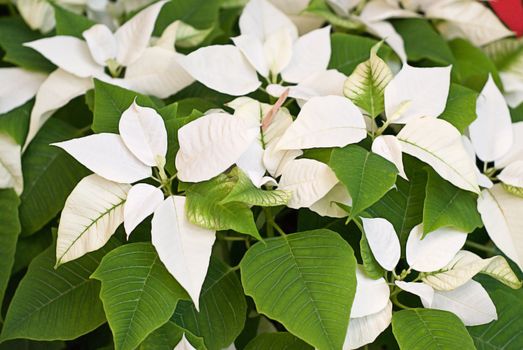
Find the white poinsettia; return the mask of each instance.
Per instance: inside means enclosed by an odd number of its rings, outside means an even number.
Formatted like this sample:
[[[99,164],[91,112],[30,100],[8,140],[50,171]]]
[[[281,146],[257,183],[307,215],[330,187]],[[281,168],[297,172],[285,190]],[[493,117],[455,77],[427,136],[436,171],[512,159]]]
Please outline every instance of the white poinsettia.
[[[9,82],[9,84],[2,84],[0,87],[0,114],[3,114],[13,109],[22,105],[34,97],[41,85],[47,77],[47,75],[42,73],[29,71],[22,68],[14,67],[10,67],[8,68],[0,68],[0,81]]]
[[[483,259],[472,253],[460,250],[465,242],[467,235],[457,230],[444,227],[430,233],[422,239],[423,229],[421,224],[412,229],[409,235],[406,246],[406,257],[409,268],[407,275],[412,270],[419,271],[419,278],[424,282],[404,282],[400,276],[394,284],[403,290],[418,295],[421,299],[424,307],[445,310],[455,313],[467,325],[477,325],[487,323],[497,318],[495,307],[485,290],[479,283],[472,281],[472,277],[481,272],[491,276],[514,288],[519,288],[522,284],[512,271],[505,259],[499,256],[488,259]],[[378,263],[385,269],[393,272],[401,256],[399,239],[391,224],[386,220],[381,218],[367,219],[362,217],[363,230],[372,253]],[[363,338],[371,342],[389,325],[384,323],[384,328],[380,328],[385,316],[381,313],[377,313],[374,319],[365,319],[366,329],[359,329],[360,336],[356,335],[357,339]],[[382,305],[382,300],[369,290],[365,293],[370,297],[358,307],[363,307],[368,303]],[[366,278],[378,285],[380,280],[373,280]],[[376,329],[377,334],[368,334]],[[388,299],[388,287],[385,283]],[[366,343],[357,343],[359,347]],[[362,336],[366,334],[367,338]]]
[[[119,134],[105,133],[97,134],[54,144],[66,151],[94,173],[81,181],[68,198],[60,220],[57,241],[57,265],[77,258],[104,245],[123,221],[127,237],[147,217],[154,213],[151,232],[152,242],[158,252],[160,258],[168,270],[187,291],[197,307],[199,296],[208,267],[211,251],[216,232],[190,224],[185,215],[185,197],[169,195],[165,200],[161,188],[146,183],[130,184],[152,177],[153,167],[157,170],[161,187],[170,186],[170,180],[164,170],[168,143],[164,121],[154,109],[139,106],[135,102],[122,114],[119,124]]]
[[[197,182],[208,180],[223,172],[236,163],[258,188],[267,183],[275,186],[277,177],[281,177],[278,183],[279,189],[293,192],[288,206],[292,208],[309,207],[323,215],[338,216],[347,216],[336,207],[335,202],[350,204],[350,197],[346,191],[330,192],[339,182],[334,173],[326,164],[310,159],[294,159],[302,154],[302,149],[321,147],[339,147],[358,142],[366,137],[365,122],[359,109],[346,98],[339,96],[314,97],[305,104],[294,122],[286,109],[280,107],[286,95],[283,95],[273,107],[245,97],[239,98],[228,104],[235,110],[234,115],[221,112],[208,114],[182,127],[178,135],[180,149],[176,157],[178,176],[182,181]]]
[[[330,42],[330,27],[314,30],[298,38],[298,30],[294,24],[287,16],[266,0],[251,0],[245,7],[240,17],[239,23],[241,35],[232,39],[235,45],[217,45],[201,48],[191,53],[182,60],[183,67],[197,80],[212,89],[235,96],[244,95],[253,91],[260,87],[261,83],[258,79],[258,73],[268,81],[274,83],[278,83],[279,75],[286,83],[299,83],[315,75],[326,71],[330,58],[331,51]]]
[[[174,50],[177,22],[168,27],[156,45],[150,46],[151,37],[157,17],[165,1],[161,1],[150,6],[140,12],[113,33],[106,25],[97,24],[82,33],[85,41],[71,36],[56,36],[37,40],[25,44],[43,55],[58,67],[41,86],[37,93],[35,105],[33,109],[26,144],[31,140],[39,129],[52,113],[74,98],[84,93],[93,87],[92,77],[142,93],[164,98],[178,91],[193,81],[178,63],[181,56]]]

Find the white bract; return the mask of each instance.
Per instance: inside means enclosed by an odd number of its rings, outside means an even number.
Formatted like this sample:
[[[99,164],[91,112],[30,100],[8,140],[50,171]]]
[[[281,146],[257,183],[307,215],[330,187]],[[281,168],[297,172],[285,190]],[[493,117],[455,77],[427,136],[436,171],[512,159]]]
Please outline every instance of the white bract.
[[[186,338],[184,333],[179,343],[175,346],[173,350],[196,350],[190,343]]]
[[[0,136],[0,188],[13,188],[19,196],[23,190],[23,180],[21,158],[21,147],[9,135],[1,133]]]
[[[436,118],[444,111],[448,95],[450,84],[450,76],[451,66],[445,67],[422,68],[412,67],[405,63],[400,71],[390,82],[385,89],[385,113],[388,121],[392,123],[404,124],[421,117],[427,117]]]
[[[192,224],[187,219],[185,212],[185,197],[179,196],[169,196],[155,210],[152,222],[151,240],[157,251],[160,258],[168,270],[185,289],[191,298],[197,310],[199,310],[199,297],[209,264],[212,249],[215,239],[215,232]]]
[[[295,25],[287,16],[266,0],[252,0],[245,6],[239,21],[241,35],[232,39],[235,45],[217,45],[205,47],[192,52],[181,61],[183,66],[194,78],[210,88],[224,93],[236,96],[243,95],[256,90],[261,84],[257,76],[257,72],[271,83],[277,83],[280,75],[283,81],[290,83],[299,83],[318,74],[326,71],[331,52],[330,41],[330,27],[314,30],[298,38],[298,31]]]
[[[193,81],[178,63],[181,55],[175,52],[174,47],[176,36],[177,21],[168,27],[156,46],[149,46],[156,19],[165,1],[160,1],[146,8],[120,27],[113,33],[106,25],[96,24],[82,33],[85,41],[71,36],[56,36],[37,40],[24,44],[40,53],[59,68],[50,75],[37,92],[36,102],[31,115],[31,122],[26,144],[30,142],[43,123],[58,109],[93,87],[92,79],[95,78],[142,93],[164,98],[178,91]],[[119,77],[125,72],[125,76]]]
[[[34,97],[41,85],[47,77],[45,74],[26,70],[21,68],[9,67],[11,68],[0,68],[0,81],[9,82],[9,84],[4,84],[0,85],[0,114],[3,114],[13,109],[22,105]]]
[[[491,75],[489,77],[477,100],[476,109],[477,118],[470,124],[469,129],[470,138],[477,156],[481,160],[485,162],[490,162],[498,159],[508,152],[513,143],[513,133],[512,129],[509,109],[505,102],[503,96],[497,87]]]

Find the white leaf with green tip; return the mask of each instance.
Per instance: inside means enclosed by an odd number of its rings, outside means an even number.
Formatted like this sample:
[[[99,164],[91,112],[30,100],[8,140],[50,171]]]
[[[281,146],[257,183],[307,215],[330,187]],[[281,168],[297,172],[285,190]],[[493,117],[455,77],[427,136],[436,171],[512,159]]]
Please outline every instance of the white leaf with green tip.
[[[465,148],[462,141],[461,135],[457,129],[449,123],[443,120],[432,118],[419,118],[406,124],[397,136],[401,144],[403,152],[411,155],[421,160],[429,165],[443,178],[458,187],[471,192],[479,193],[477,173],[476,166],[470,157]]]
[[[505,258],[501,256],[497,256],[486,259],[483,259],[477,255],[471,252],[462,250],[458,252],[452,261],[446,266],[440,270],[435,272],[426,274],[422,278],[423,282],[431,286],[437,290],[447,291],[455,289],[466,283],[479,273],[485,273],[497,279],[503,283],[513,288],[518,288],[522,286],[522,282],[518,278],[511,269]]]
[[[87,253],[102,248],[124,220],[124,204],[131,186],[127,184],[121,184],[107,180],[95,174],[86,177],[79,182],[66,200],[60,219],[57,236],[56,255],[56,262],[57,266],[80,257]]]
[[[344,95],[350,99],[358,106],[366,111],[373,118],[380,114],[384,109],[384,92],[386,87],[393,77],[391,70],[388,65],[376,54],[381,45],[381,42],[372,47],[370,54],[370,58],[366,61],[359,64],[354,71],[345,82],[344,87]]]

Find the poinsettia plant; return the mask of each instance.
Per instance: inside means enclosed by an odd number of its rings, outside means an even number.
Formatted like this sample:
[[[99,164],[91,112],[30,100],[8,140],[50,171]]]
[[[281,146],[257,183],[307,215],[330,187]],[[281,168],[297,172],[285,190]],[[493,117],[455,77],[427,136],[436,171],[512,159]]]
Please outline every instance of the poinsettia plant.
[[[469,0],[295,0],[181,0],[86,1],[0,0],[1,85],[0,90],[0,349],[267,349],[523,349],[523,42],[517,38],[518,24],[508,19],[503,5]]]

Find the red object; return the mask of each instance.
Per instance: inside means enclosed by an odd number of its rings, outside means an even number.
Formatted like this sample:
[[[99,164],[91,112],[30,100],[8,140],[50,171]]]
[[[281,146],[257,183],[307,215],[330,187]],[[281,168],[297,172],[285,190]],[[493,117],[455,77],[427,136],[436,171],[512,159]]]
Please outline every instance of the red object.
[[[490,5],[498,16],[512,31],[516,32],[517,36],[523,36],[523,0],[491,0]]]

